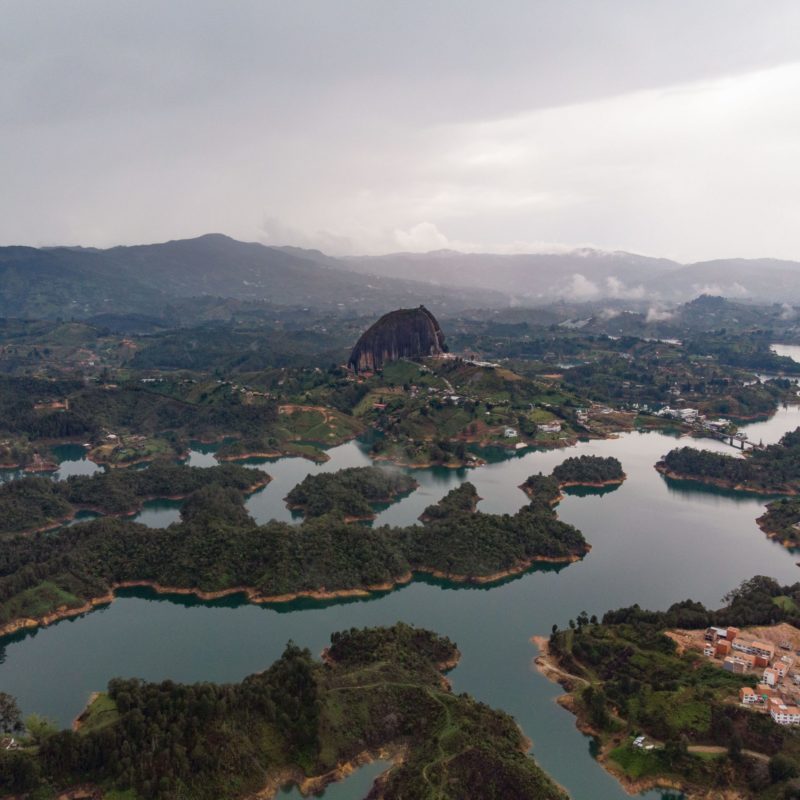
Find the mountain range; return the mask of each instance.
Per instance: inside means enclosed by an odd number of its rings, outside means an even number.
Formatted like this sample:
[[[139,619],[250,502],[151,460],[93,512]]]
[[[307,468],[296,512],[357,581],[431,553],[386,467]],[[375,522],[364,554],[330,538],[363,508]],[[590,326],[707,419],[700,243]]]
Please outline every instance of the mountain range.
[[[143,314],[169,320],[182,318],[190,306],[209,316],[229,314],[231,305],[257,311],[294,308],[336,312],[373,314],[391,308],[425,305],[438,314],[454,314],[467,309],[497,309],[518,306],[541,306],[561,300],[566,302],[607,301],[642,308],[680,303],[703,294],[722,295],[743,301],[800,303],[800,261],[728,259],[687,264],[628,253],[581,249],[566,253],[508,255],[442,251],[336,258],[315,250],[240,242],[217,233],[191,239],[105,249],[73,247],[0,247],[0,316],[39,318],[86,318],[112,314]]]

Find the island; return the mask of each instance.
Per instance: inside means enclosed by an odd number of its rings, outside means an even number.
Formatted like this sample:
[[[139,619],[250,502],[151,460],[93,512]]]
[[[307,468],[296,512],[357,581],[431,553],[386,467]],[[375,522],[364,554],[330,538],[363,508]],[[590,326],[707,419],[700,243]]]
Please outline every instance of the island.
[[[601,457],[589,455],[568,458],[563,462],[555,467],[550,476],[540,473],[529,476],[520,487],[530,498],[556,506],[563,498],[562,489],[573,487],[603,488],[620,486],[626,478],[619,460],[613,457]]]
[[[307,476],[291,490],[285,499],[289,508],[302,511],[306,519],[332,513],[342,514],[346,521],[371,520],[376,516],[373,505],[390,503],[414,490],[419,485],[413,478],[397,469],[382,469],[378,467],[352,467],[332,473],[320,473]]]
[[[800,427],[783,436],[777,444],[751,450],[742,457],[736,457],[720,453],[686,447],[673,449],[656,464],[656,469],[668,478],[693,481],[728,489],[766,495],[796,495],[800,493]]]
[[[579,530],[559,520],[550,504],[537,498],[514,514],[488,514],[468,508],[448,494],[441,502],[442,510],[431,514],[431,520],[423,525],[366,527],[349,525],[340,513],[308,518],[296,525],[275,521],[258,526],[244,509],[244,495],[233,486],[210,482],[190,494],[181,507],[181,521],[159,530],[119,518],[105,517],[79,523],[50,534],[17,535],[5,538],[0,579],[0,635],[52,622],[112,601],[118,588],[143,585],[164,593],[192,594],[207,600],[238,593],[257,603],[283,602],[303,596],[322,600],[346,596],[363,596],[409,582],[415,573],[427,573],[456,582],[489,583],[524,571],[539,563],[569,564],[583,557],[591,549]]]
[[[613,457],[604,457],[592,455],[583,455],[568,458],[553,469],[552,474],[559,484],[560,488],[575,487],[594,487],[599,488],[621,485],[626,478],[619,460]]]
[[[47,530],[61,525],[74,518],[78,511],[85,510],[104,515],[130,516],[140,511],[144,502],[155,499],[182,500],[201,487],[213,484],[250,494],[267,485],[271,477],[262,471],[231,464],[202,468],[159,461],[147,469],[99,472],[89,476],[72,476],[65,480],[55,481],[40,477],[26,477],[0,485],[0,535]]]
[[[459,654],[454,642],[428,631],[400,623],[390,628],[356,629],[333,634],[321,661],[313,659],[310,652],[290,642],[279,659],[267,669],[233,685],[149,683],[136,679],[112,679],[104,693],[96,694],[71,731],[56,732],[41,726],[14,750],[0,750],[0,795],[48,796],[80,786],[87,796],[150,798],[157,800],[190,797],[196,800],[272,800],[283,786],[297,784],[305,794],[319,791],[357,766],[377,757],[388,758],[394,765],[378,779],[369,797],[387,800],[441,797],[440,786],[448,786],[448,796],[522,798],[566,800],[566,796],[526,753],[530,745],[511,717],[463,694],[454,695],[442,673],[456,665]]]
[[[751,798],[795,798],[800,767],[798,690],[790,676],[800,643],[800,583],[783,587],[771,578],[756,576],[726,596],[727,606],[714,611],[688,599],[662,612],[647,611],[635,606],[605,613],[602,622],[582,611],[563,631],[554,626],[550,637],[533,637],[541,652],[535,662],[542,673],[568,690],[558,701],[577,716],[578,728],[597,739],[600,762],[621,781],[630,794],[656,787],[684,790],[691,800],[716,796]]]

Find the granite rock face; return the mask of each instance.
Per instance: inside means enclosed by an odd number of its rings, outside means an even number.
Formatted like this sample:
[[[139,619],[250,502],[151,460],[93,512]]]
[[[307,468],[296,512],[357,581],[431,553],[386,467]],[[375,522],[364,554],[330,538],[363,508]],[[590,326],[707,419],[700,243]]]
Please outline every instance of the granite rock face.
[[[361,336],[353,349],[347,365],[356,372],[379,371],[385,363],[404,358],[418,358],[441,354],[446,351],[443,333],[435,317],[423,306],[413,309],[399,309],[386,314],[375,323]]]

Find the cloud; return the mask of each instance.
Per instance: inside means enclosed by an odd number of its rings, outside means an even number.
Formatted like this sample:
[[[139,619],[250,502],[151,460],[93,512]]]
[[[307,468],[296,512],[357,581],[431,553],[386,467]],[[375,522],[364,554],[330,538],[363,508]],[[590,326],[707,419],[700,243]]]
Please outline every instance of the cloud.
[[[653,322],[666,321],[670,319],[674,316],[674,312],[654,307],[649,307],[646,317],[646,322],[649,323]]]
[[[614,298],[625,299],[644,299],[646,292],[645,288],[641,285],[633,287],[626,287],[625,283],[614,276],[609,276],[606,281],[608,295]]]
[[[508,13],[498,14],[489,4],[471,3],[467,14],[455,0],[385,4],[264,0],[228,4],[222,16],[218,0],[175,3],[42,0],[5,4],[0,36],[0,243],[108,245],[170,239],[218,230],[241,239],[314,246],[334,253],[449,248],[503,252],[550,252],[581,243],[690,260],[736,256],[800,257],[796,188],[800,181],[800,68],[796,42],[800,4],[787,0],[762,4],[708,0],[701,15],[691,0],[656,3],[615,0],[594,4],[508,1]]]
[[[780,315],[780,319],[785,320],[794,320],[797,316],[797,310],[789,304],[785,303],[782,306],[782,310]]]
[[[703,285],[697,284],[692,285],[693,296],[709,295],[713,296],[732,297],[745,297],[751,293],[743,285],[738,282],[728,285],[718,284],[707,284]]]
[[[259,239],[261,243],[272,246],[283,246],[287,245],[310,249],[317,249],[331,255],[349,255],[357,252],[354,243],[349,237],[322,230],[311,233],[304,232],[298,228],[286,224],[276,217],[266,217],[262,224]]]
[[[396,244],[402,250],[412,252],[425,252],[433,250],[445,249],[451,246],[447,237],[431,222],[420,222],[407,230],[395,229],[393,233]]]
[[[571,276],[570,282],[564,291],[564,296],[570,299],[580,301],[585,301],[593,299],[600,295],[600,290],[597,284],[590,280],[580,273],[576,273]]]

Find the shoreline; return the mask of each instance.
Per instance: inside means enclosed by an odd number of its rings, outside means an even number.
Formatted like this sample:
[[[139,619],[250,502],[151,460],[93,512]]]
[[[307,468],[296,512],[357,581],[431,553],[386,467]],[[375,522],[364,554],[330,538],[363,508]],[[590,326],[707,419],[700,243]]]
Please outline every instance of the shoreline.
[[[450,574],[434,568],[416,567],[383,583],[328,591],[324,588],[286,593],[281,595],[261,595],[254,587],[239,586],[208,592],[195,587],[190,588],[165,586],[151,580],[131,580],[112,583],[106,593],[88,600],[80,606],[70,607],[62,606],[38,617],[19,617],[0,626],[0,639],[22,631],[43,628],[62,620],[80,616],[93,610],[99,606],[111,604],[116,598],[118,589],[146,588],[163,595],[192,596],[204,601],[212,601],[236,595],[244,595],[248,602],[257,605],[285,603],[303,599],[323,601],[351,598],[367,598],[376,593],[389,592],[411,583],[416,575],[426,575],[456,583],[483,585],[496,582],[525,572],[539,563],[556,563],[567,564],[579,561],[592,549],[588,543],[584,554],[572,554],[565,556],[538,556],[524,561],[510,568],[481,576]]]
[[[619,486],[623,484],[627,478],[627,475],[623,473],[622,477],[616,478],[610,478],[603,481],[584,481],[578,480],[559,482],[559,488],[561,489],[574,487],[599,488],[599,489],[611,486]]]
[[[609,752],[623,740],[616,741],[613,736],[607,743],[601,743],[599,733],[589,723],[575,701],[574,693],[579,685],[590,685],[586,679],[563,670],[556,658],[550,653],[548,637],[535,635],[529,639],[539,650],[533,661],[538,672],[548,680],[561,686],[564,692],[555,698],[556,703],[575,716],[575,727],[584,735],[592,737],[600,746],[596,759],[603,769],[616,780],[627,794],[633,796],[655,789],[662,789],[679,791],[686,795],[687,800],[710,800],[718,795],[712,795],[706,791],[699,792],[688,784],[666,777],[631,778],[620,771],[609,758]],[[725,794],[726,800],[736,800],[742,796],[737,793]]]
[[[388,768],[376,778],[375,785],[390,771],[403,763],[407,757],[408,746],[400,744],[390,744],[374,749],[364,750],[349,759],[338,762],[330,771],[314,776],[307,776],[297,767],[286,767],[276,772],[258,792],[246,796],[245,800],[274,800],[281,789],[294,785],[305,798],[320,793],[330,784],[342,781],[364,766],[379,760],[391,762]]]
[[[188,450],[174,454],[174,458],[170,456],[157,455],[145,456],[128,461],[122,462],[113,462],[101,458],[94,454],[94,450],[88,452],[86,458],[98,466],[113,469],[123,469],[138,465],[152,463],[156,461],[163,460],[169,462],[175,461],[180,462],[186,461],[190,455]]]
[[[800,547],[800,542],[785,537],[785,533],[768,527],[769,514],[769,509],[755,520],[758,527],[768,538],[781,544],[787,550],[791,551]]]
[[[179,501],[187,499],[191,493],[167,495],[149,495],[141,498],[137,505],[127,510],[114,512],[105,510],[100,506],[96,506],[89,504],[73,504],[72,512],[56,519],[38,528],[15,531],[4,533],[0,533],[0,537],[15,536],[30,536],[40,533],[56,530],[68,523],[74,521],[78,513],[86,511],[96,514],[101,517],[114,518],[127,518],[132,517],[142,512],[146,503],[154,501]],[[272,477],[264,473],[265,478],[255,482],[241,492],[246,496],[251,495],[265,487],[272,481]]]
[[[785,485],[780,488],[770,488],[770,489],[754,487],[742,484],[738,484],[718,478],[705,478],[679,473],[669,469],[663,461],[658,461],[653,467],[665,477],[674,480],[685,481],[732,491],[745,492],[765,497],[786,496],[796,496],[800,494],[800,490]]]

